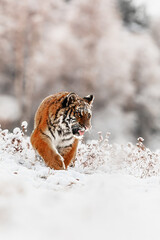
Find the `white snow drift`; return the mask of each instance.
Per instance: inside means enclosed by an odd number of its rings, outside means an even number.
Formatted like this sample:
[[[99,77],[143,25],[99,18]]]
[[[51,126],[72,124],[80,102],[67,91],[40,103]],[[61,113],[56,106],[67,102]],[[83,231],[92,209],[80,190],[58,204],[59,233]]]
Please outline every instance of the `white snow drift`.
[[[159,174],[160,170],[160,156],[158,152],[154,153],[145,147],[143,143],[143,139],[139,138],[136,146],[130,143],[126,145],[113,145],[109,144],[109,133],[104,141],[100,136],[99,140],[95,140],[88,143],[80,143],[77,155],[76,166],[65,171],[56,171],[46,167],[42,159],[37,156],[31,146],[28,138],[24,133],[28,124],[23,123],[22,130],[18,128],[14,129],[12,134],[6,130],[0,130],[0,239],[6,240],[13,239],[32,239],[34,240],[49,239],[62,240],[67,239],[71,240],[88,239],[120,239],[124,240],[151,239],[159,239],[160,197],[160,178]]]

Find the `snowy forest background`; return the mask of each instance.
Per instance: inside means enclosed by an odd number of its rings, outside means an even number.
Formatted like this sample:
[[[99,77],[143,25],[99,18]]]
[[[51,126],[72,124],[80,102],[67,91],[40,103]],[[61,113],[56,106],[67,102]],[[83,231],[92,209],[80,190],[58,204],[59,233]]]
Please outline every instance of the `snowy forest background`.
[[[143,137],[147,146],[155,149],[159,147],[160,129],[160,30],[160,16],[152,17],[146,10],[144,4],[138,4],[134,1],[124,0],[65,0],[30,0],[26,1],[8,0],[0,0],[0,121],[2,128],[6,128],[11,130],[25,120],[29,123],[28,134],[32,131],[34,114],[39,104],[44,97],[63,90],[75,92],[82,96],[94,93],[95,99],[93,110],[93,127],[89,138],[95,138],[98,131],[111,132],[110,140],[120,143],[130,141],[134,143],[139,136]]]

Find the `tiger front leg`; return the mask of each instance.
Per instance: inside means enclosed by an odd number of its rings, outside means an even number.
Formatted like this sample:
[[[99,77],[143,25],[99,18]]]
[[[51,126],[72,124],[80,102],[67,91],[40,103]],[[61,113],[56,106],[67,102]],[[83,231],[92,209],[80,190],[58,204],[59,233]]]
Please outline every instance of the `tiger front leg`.
[[[31,143],[34,148],[44,160],[47,166],[56,170],[64,170],[65,168],[64,160],[63,158],[53,146],[52,146],[50,138],[48,136],[41,133],[37,132],[37,130],[35,129],[31,136]]]
[[[77,150],[78,143],[78,139],[75,139],[71,147],[70,145],[69,147],[63,149],[60,153],[64,159],[64,163],[66,168],[71,165],[74,166],[75,159]]]

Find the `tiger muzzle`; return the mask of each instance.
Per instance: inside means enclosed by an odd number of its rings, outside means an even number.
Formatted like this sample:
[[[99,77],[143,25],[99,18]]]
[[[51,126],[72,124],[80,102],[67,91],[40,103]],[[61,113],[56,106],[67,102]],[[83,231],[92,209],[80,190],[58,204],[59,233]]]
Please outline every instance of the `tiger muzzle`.
[[[79,128],[81,127],[73,127],[72,130],[73,135],[79,136],[83,136],[85,132],[87,129],[85,127]]]

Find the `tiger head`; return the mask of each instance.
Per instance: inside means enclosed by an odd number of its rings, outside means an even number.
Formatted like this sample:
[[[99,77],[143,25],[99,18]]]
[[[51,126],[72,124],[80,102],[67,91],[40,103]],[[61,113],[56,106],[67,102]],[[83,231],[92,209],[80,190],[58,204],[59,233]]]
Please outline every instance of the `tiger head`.
[[[91,107],[94,99],[93,95],[89,95],[83,98],[80,97],[74,93],[69,93],[65,98],[63,101],[63,108],[65,108],[65,113],[66,119],[69,125],[73,135],[78,138],[84,135],[84,133],[90,129],[91,129],[91,118],[92,114]]]

